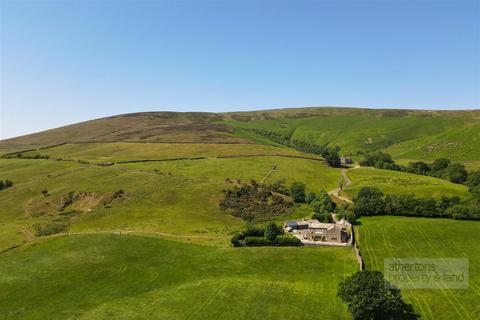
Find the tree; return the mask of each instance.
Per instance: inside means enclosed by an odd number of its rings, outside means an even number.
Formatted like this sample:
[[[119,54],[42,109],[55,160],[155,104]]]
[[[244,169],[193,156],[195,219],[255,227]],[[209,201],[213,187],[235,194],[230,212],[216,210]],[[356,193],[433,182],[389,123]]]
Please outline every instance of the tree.
[[[423,175],[427,175],[427,173],[431,171],[431,169],[429,165],[424,162],[421,161],[417,162],[410,162],[407,170],[412,173]]]
[[[308,192],[306,195],[305,200],[305,202],[310,204],[311,203],[317,198],[316,194],[312,192]]]
[[[387,164],[393,164],[394,162],[390,155],[382,152],[380,151],[379,151],[367,154],[364,155],[364,160],[359,163],[363,166],[368,166],[373,167],[382,168]]]
[[[341,163],[339,153],[338,154],[339,148],[337,147],[333,148],[325,148],[323,152],[322,151],[322,155],[325,159],[328,165],[332,167],[340,167]]]
[[[5,185],[3,181],[1,179],[0,182],[0,190],[1,190],[5,189]]]
[[[417,315],[415,314],[411,305],[405,303],[402,299],[400,290],[385,281],[381,272],[377,271],[359,271],[340,283],[337,294],[348,306],[349,311],[352,313],[354,319],[389,320],[417,319]]]
[[[452,162],[448,159],[445,158],[435,159],[431,166],[432,171],[440,171],[446,169],[451,163]]]
[[[13,182],[12,181],[7,179],[6,181],[5,179],[5,188],[9,188],[9,187],[13,186]]]
[[[291,187],[290,189],[290,193],[292,198],[295,203],[304,203],[305,201],[305,184],[300,182],[294,182]]]
[[[480,171],[474,171],[476,172],[471,172],[468,177],[467,184],[469,188],[470,193],[472,194],[474,198],[480,201]]]
[[[269,222],[266,227],[264,235],[266,239],[270,241],[274,241],[277,236],[283,233],[282,229],[273,222]]]
[[[449,165],[445,173],[447,179],[452,182],[457,183],[462,183],[466,182],[468,174],[466,170],[464,165],[458,163],[454,163],[454,164]]]
[[[384,214],[385,205],[383,199],[383,193],[378,189],[374,187],[362,187],[355,198],[353,199],[355,206],[354,212],[357,216],[361,216],[378,215]]]
[[[332,214],[327,212],[323,213],[319,212],[314,212],[316,213],[313,213],[311,218],[314,219],[318,220],[319,222],[328,223],[332,223],[333,221],[333,219]]]
[[[321,190],[318,195],[317,199],[311,203],[311,206],[314,212],[321,213],[330,213],[334,211],[336,207],[336,205],[325,190]]]

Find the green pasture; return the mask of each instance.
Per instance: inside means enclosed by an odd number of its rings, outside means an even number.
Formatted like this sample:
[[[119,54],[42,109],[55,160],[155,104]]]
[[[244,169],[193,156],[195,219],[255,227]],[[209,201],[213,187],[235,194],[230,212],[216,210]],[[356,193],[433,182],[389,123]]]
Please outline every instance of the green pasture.
[[[439,158],[446,158],[458,161],[478,161],[480,158],[480,124],[472,124],[448,129],[441,133],[408,141],[394,145],[384,151],[391,154],[394,158],[403,159],[420,159],[433,160]]]
[[[465,117],[450,117],[446,115],[442,117],[431,116],[415,116],[405,115],[401,112],[396,116],[379,116],[375,114],[366,112],[364,113],[350,114],[346,113],[337,115],[320,116],[316,115],[301,117],[280,117],[249,121],[228,120],[224,122],[231,126],[242,129],[262,129],[279,133],[297,140],[307,141],[321,145],[337,146],[341,147],[341,152],[346,153],[351,152],[355,153],[360,150],[366,151],[383,149],[408,140],[426,138],[432,135],[436,135],[450,129],[457,129],[470,120]]]
[[[35,245],[27,246],[0,257],[0,319],[10,319],[149,319],[303,319],[307,316],[323,319],[350,319],[346,306],[336,297],[337,283],[358,269],[352,249],[345,248],[215,248],[142,237],[113,235],[89,235],[64,236]]]
[[[414,305],[416,311],[420,313],[422,319],[446,320],[455,319],[480,319],[480,313],[479,303],[480,299],[480,247],[476,244],[480,243],[480,222],[444,219],[383,216],[363,218],[360,221],[361,225],[356,227],[357,237],[362,255],[364,257],[367,269],[383,271],[384,258],[467,258],[469,263],[468,289],[448,289],[444,288],[432,289],[402,289],[402,293],[407,300]]]
[[[287,185],[293,182],[298,181],[306,183],[308,190],[316,192],[320,191],[321,189],[330,190],[337,188],[338,181],[341,173],[340,169],[328,167],[325,162],[305,159],[296,159],[273,156],[260,157],[233,158],[225,159],[187,160],[161,162],[132,163],[117,165],[119,167],[140,170],[146,170],[160,173],[192,178],[207,182],[225,182],[226,179],[235,180],[239,179],[244,182],[249,182],[252,178],[259,182],[270,183],[279,180],[284,179]]]
[[[351,169],[347,173],[348,177],[352,180],[352,184],[344,191],[351,197],[355,196],[362,187],[369,187],[371,186],[379,188],[385,194],[414,194],[417,196],[428,196],[441,197],[442,195],[449,196],[458,196],[463,199],[468,199],[470,195],[466,186],[452,183],[446,180],[437,178],[412,174],[403,172],[364,167],[366,168]]]
[[[33,156],[37,154],[49,156],[55,158],[78,160],[83,160],[96,163],[138,160],[167,159],[178,158],[182,158],[234,156],[269,155],[293,155],[308,156],[295,150],[283,147],[276,147],[267,145],[249,144],[222,144],[200,143],[196,144],[192,143],[139,143],[115,142],[113,143],[93,143],[67,144],[42,150],[37,150],[25,153],[24,156]]]

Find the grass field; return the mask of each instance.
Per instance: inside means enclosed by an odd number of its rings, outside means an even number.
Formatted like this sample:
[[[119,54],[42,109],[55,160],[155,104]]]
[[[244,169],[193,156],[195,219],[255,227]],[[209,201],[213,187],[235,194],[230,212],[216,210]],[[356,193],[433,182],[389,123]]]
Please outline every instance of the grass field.
[[[270,183],[283,178],[288,186],[293,182],[298,181],[306,183],[307,187],[310,191],[318,192],[322,189],[328,190],[335,189],[341,173],[340,169],[332,168],[327,166],[322,162],[305,159],[294,159],[272,156],[258,157],[223,159],[191,160],[186,160],[163,162],[137,163],[122,164],[117,167],[154,171],[198,179],[202,181],[217,182],[225,182],[226,177],[234,180],[239,179],[245,182],[249,182],[251,178],[259,182]]]
[[[217,319],[304,319],[306,315],[323,319],[351,319],[345,307],[336,296],[337,283],[359,268],[350,248],[214,248],[141,237],[112,235],[82,235],[78,236],[65,236],[45,242],[37,246],[28,246],[6,255],[0,256],[0,319]]]
[[[439,134],[412,140],[397,144],[385,150],[386,152],[391,154],[394,158],[401,159],[419,159],[434,160],[438,158],[446,158],[458,161],[478,161],[480,158],[480,124],[472,124],[456,128],[452,128]]]
[[[394,110],[387,112],[368,110],[361,112],[348,112],[347,110],[340,114],[329,114],[328,111],[325,115],[311,114],[302,116],[266,117],[262,119],[251,121],[230,120],[225,123],[231,126],[244,129],[262,129],[279,133],[292,139],[307,141],[321,145],[340,146],[343,153],[351,152],[355,153],[360,150],[367,151],[383,149],[396,144],[417,139],[427,139],[427,137],[439,135],[446,131],[451,130],[458,134],[454,136],[439,136],[447,144],[454,141],[457,136],[465,133],[460,132],[463,124],[470,122],[473,118],[468,119],[468,114],[460,114],[453,116],[446,114],[439,116],[433,113],[416,114],[407,112],[403,110]],[[457,148],[464,148],[462,152],[478,159],[479,155],[477,151],[471,152],[476,146],[480,146],[480,141],[471,141],[471,144],[457,144]],[[409,146],[408,150],[413,150],[415,146]],[[470,141],[467,138],[464,142]]]
[[[369,217],[360,219],[361,224],[357,229],[357,236],[367,269],[383,270],[383,258],[467,258],[469,262],[469,286],[468,290],[456,289],[403,289],[402,292],[408,301],[414,305],[416,311],[420,313],[423,319],[480,319],[480,310],[478,302],[480,298],[480,247],[476,244],[480,243],[480,223],[473,221],[460,221],[448,219],[439,219],[400,217]]]
[[[233,231],[243,226],[243,222],[221,211],[218,207],[219,200],[222,196],[222,190],[233,187],[232,183],[225,182],[227,177],[234,181],[238,179],[247,182],[254,179],[268,183],[278,179],[285,179],[288,184],[294,181],[304,181],[310,190],[317,192],[323,188],[327,190],[335,188],[340,174],[339,169],[330,168],[320,161],[302,159],[275,157],[254,157],[247,158],[217,159],[125,164],[106,167],[65,161],[4,159],[0,159],[0,178],[14,180],[14,187],[0,192],[0,217],[6,231],[15,226],[14,230],[2,234],[0,249],[16,245],[24,240],[17,230],[19,226],[31,230],[34,223],[52,223],[59,220],[71,223],[70,232],[110,231],[116,230],[154,234],[183,241],[206,242],[212,244],[225,245]],[[55,209],[55,204],[71,191],[88,194],[74,209],[80,212],[68,220]],[[126,192],[125,200],[114,202],[106,208],[100,204],[104,196],[112,194],[121,188]],[[46,188],[50,194],[47,198],[40,193]],[[277,170],[272,170],[275,164]]]
[[[77,208],[84,212],[70,219],[71,223],[70,232],[114,230],[166,233],[178,236],[185,240],[187,236],[196,235],[201,240],[225,243],[232,228],[242,227],[243,223],[238,219],[221,212],[218,208],[218,201],[225,183],[208,183],[189,178],[144,171],[109,167],[101,167],[70,162],[43,160],[0,160],[0,176],[14,180],[15,186],[0,193],[0,216],[3,223],[14,223],[30,229],[32,224],[39,222],[49,222],[59,219],[65,219],[49,204],[55,204],[70,191],[80,192],[88,192],[92,201],[83,201],[84,208]],[[125,199],[120,202],[114,202],[108,208],[95,204],[95,198],[110,194],[122,188],[126,193]],[[39,192],[46,188],[50,194],[47,198]],[[3,238],[8,237],[2,233]]]
[[[204,157],[233,156],[266,155],[289,155],[308,156],[293,149],[275,147],[266,145],[246,144],[215,144],[207,143],[197,144],[191,143],[187,144],[177,143],[172,144],[166,143],[137,143],[117,142],[115,143],[101,143],[67,144],[52,148],[24,153],[27,156],[32,156],[38,154],[51,156],[49,157],[77,160],[85,160],[91,162],[111,162],[135,160],[167,159],[174,158]]]
[[[245,222],[218,209],[223,190],[235,186],[237,180],[269,183],[282,178],[288,185],[295,181],[307,183],[307,192],[337,189],[342,170],[328,167],[319,157],[288,149],[245,129],[258,128],[282,133],[291,138],[324,145],[340,145],[343,153],[387,148],[398,159],[430,159],[445,155],[477,169],[479,161],[478,131],[479,111],[452,112],[321,108],[307,108],[223,114],[201,113],[145,113],[124,115],[90,121],[0,142],[0,152],[43,147],[68,142],[63,145],[25,153],[31,155],[39,154],[73,161],[34,159],[0,159],[0,178],[13,180],[14,186],[0,192],[0,319],[351,319],[345,307],[335,296],[338,282],[359,269],[351,248],[229,248],[229,240],[233,233],[245,227]],[[479,222],[393,217],[362,218],[358,231],[360,246],[368,268],[382,270],[384,257],[469,257],[471,270],[470,290],[411,290],[403,293],[425,319],[479,319],[480,311],[476,306],[480,298]],[[394,171],[360,168],[347,171],[352,183],[345,192],[350,198],[363,186],[376,186],[385,193],[469,197],[467,188],[444,180]],[[275,221],[311,216],[311,208],[303,203]],[[61,234],[38,237],[38,226],[62,226]],[[99,163],[166,159],[170,161],[122,163],[102,167]],[[312,157],[316,159],[295,158],[288,156]],[[116,198],[120,188],[125,193]]]
[[[418,196],[430,196],[439,197],[443,195],[448,196],[458,196],[463,199],[468,199],[470,195],[466,186],[452,183],[447,180],[401,172],[388,170],[384,170],[372,168],[360,168],[347,171],[348,176],[354,182],[344,191],[351,197],[357,194],[361,187],[374,186],[378,188],[385,194],[414,194]]]

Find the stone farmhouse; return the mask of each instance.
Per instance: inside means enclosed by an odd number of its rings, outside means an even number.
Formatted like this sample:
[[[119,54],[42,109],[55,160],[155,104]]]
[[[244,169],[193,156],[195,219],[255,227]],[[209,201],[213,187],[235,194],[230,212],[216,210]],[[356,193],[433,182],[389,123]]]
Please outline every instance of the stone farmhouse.
[[[351,245],[351,224],[347,221],[343,219],[334,223],[322,223],[315,219],[309,220],[300,220],[286,221],[284,224],[284,231],[300,239],[303,244],[308,245],[326,245],[330,244],[335,245]]]

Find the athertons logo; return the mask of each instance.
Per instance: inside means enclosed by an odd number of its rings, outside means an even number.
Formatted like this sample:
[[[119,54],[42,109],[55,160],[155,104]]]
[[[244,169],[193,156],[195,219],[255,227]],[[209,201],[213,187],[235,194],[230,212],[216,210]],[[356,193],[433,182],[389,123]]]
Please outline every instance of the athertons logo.
[[[416,289],[464,289],[468,288],[468,260],[452,258],[438,259],[427,258],[423,259],[419,258],[410,258],[404,259],[388,258],[384,260],[384,273],[386,282],[399,288]]]

